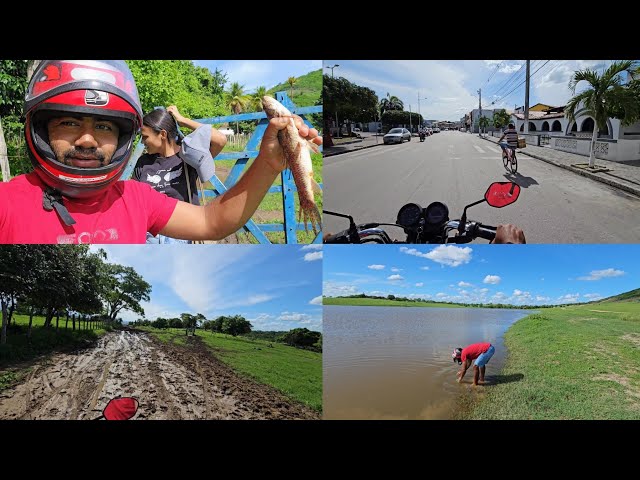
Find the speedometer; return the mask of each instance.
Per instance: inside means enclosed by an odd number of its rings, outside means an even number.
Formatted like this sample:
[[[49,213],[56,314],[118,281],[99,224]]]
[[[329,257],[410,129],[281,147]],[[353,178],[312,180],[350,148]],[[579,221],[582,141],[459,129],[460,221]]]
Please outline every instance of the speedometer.
[[[444,203],[438,202],[433,202],[427,207],[426,212],[426,219],[428,223],[433,225],[442,223],[448,221],[448,217],[449,213],[448,208]]]
[[[420,219],[423,210],[421,206],[414,203],[410,203],[403,206],[399,211],[397,217],[396,223],[405,227],[409,227],[414,225],[418,223]]]

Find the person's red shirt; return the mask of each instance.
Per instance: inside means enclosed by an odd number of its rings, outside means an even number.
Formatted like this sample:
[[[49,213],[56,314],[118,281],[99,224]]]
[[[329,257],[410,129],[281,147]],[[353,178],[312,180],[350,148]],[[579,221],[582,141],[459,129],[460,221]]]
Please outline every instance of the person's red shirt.
[[[464,364],[467,358],[474,360],[487,351],[490,347],[492,343],[481,342],[483,343],[477,343],[469,345],[463,349],[461,355],[461,359]]]
[[[76,223],[70,226],[65,226],[55,210],[46,211],[43,207],[43,192],[46,186],[34,172],[16,177],[9,182],[0,184],[0,244],[84,244],[88,243],[103,244],[119,243],[124,244],[134,244],[145,243],[147,230],[155,235],[168,223],[178,201],[155,191],[147,184],[134,181],[120,181],[93,197],[85,199],[63,199],[63,203]]]

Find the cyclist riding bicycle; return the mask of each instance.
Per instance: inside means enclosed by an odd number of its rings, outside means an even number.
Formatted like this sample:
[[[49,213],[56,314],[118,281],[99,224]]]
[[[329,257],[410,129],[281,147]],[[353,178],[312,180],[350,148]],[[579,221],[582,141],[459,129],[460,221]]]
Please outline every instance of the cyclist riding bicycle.
[[[518,143],[518,134],[513,123],[509,123],[508,127],[498,141],[498,143],[506,154],[510,161],[512,157],[511,153],[512,154],[517,147]],[[506,137],[506,142],[501,141]]]

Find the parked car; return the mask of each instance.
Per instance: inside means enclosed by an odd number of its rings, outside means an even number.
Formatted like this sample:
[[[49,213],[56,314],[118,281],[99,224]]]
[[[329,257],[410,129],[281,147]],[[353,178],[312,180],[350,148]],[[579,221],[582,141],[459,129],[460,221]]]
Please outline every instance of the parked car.
[[[407,141],[411,141],[411,134],[408,129],[404,128],[392,128],[383,138],[383,144],[402,143],[406,139]]]

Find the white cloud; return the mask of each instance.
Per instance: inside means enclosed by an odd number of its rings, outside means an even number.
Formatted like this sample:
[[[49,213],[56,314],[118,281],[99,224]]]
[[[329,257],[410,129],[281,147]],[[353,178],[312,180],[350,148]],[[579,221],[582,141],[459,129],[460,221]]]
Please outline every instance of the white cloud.
[[[323,252],[321,251],[315,251],[317,252],[306,253],[304,257],[304,261],[310,261],[321,260],[323,257]]]
[[[323,246],[322,244],[307,244],[300,249],[301,251],[308,250],[322,250]]]
[[[623,271],[610,268],[602,270],[595,270],[591,271],[589,276],[579,277],[578,276],[578,280],[595,281],[600,280],[604,278],[615,277],[624,275],[626,273]]]
[[[326,281],[323,285],[323,295],[332,297],[352,295],[360,292],[355,285],[350,284],[341,283],[330,281]]]
[[[387,277],[387,280],[394,281],[398,281],[403,280],[403,278],[402,276],[398,274],[393,274],[395,275],[389,275],[391,276]]]
[[[249,305],[254,305],[259,303],[263,303],[271,300],[277,296],[265,294],[256,294],[258,295],[253,295],[248,298],[246,302]]]
[[[480,288],[482,289],[478,289],[478,292],[484,295],[485,294],[489,292],[489,289],[487,288]]]
[[[467,282],[461,281],[458,284],[459,287],[471,287],[472,285],[472,284]]]
[[[396,267],[392,267],[391,270],[393,272],[399,272],[403,270]]]
[[[483,283],[488,284],[493,284],[495,285],[500,283],[501,279],[501,277],[496,275],[488,275],[484,278]]]
[[[562,296],[558,297],[557,302],[560,303],[567,303],[578,302],[579,300],[580,294],[578,293],[574,293],[576,294],[566,294]]]
[[[280,314],[280,316],[276,319],[280,320],[300,322],[305,320],[309,320],[311,317],[310,315],[303,313],[293,312],[289,312],[285,311]]]
[[[548,302],[550,299],[550,297],[538,295],[535,297],[536,301],[541,302]]]
[[[454,267],[464,264],[469,263],[472,257],[471,254],[473,250],[469,247],[462,248],[450,245],[440,245],[425,255],[426,257],[438,263]]]
[[[596,300],[602,298],[602,297],[600,294],[596,293],[589,293],[587,294],[583,294],[583,298],[584,297],[592,301],[592,300]]]
[[[422,270],[428,270],[431,268],[428,266],[424,266],[419,268]]]
[[[410,255],[416,256],[424,258],[429,258],[427,253],[422,252],[414,248],[402,247],[399,248],[400,252]]]
[[[374,270],[381,270],[385,268],[385,265],[375,264],[371,264],[373,265],[369,265],[367,268]],[[337,130],[337,127],[336,128]]]
[[[421,287],[425,284],[423,282],[419,282],[414,285],[417,287]]]
[[[322,305],[323,303],[322,299],[323,300],[322,296],[319,296],[315,297],[311,300],[309,302],[310,305]]]

